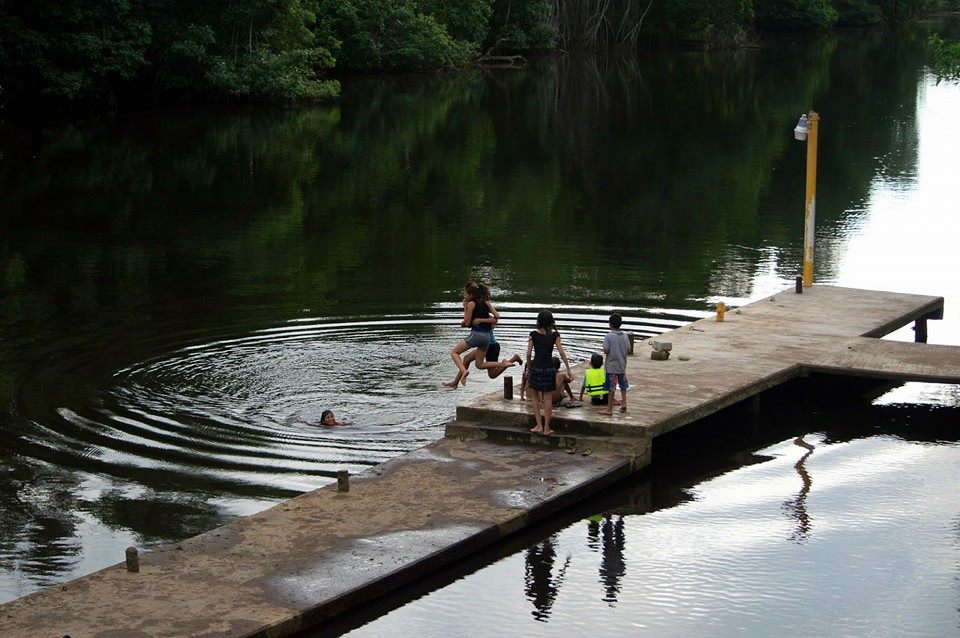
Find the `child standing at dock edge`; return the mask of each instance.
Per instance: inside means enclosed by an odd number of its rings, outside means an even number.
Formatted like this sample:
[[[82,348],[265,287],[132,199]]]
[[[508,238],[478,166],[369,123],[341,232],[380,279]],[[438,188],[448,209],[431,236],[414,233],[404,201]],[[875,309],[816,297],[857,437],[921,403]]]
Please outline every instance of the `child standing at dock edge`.
[[[629,338],[620,328],[622,324],[622,316],[614,312],[609,318],[609,324],[610,330],[603,341],[603,351],[606,356],[606,371],[610,391],[607,408],[599,413],[607,415],[612,415],[616,390],[618,384],[621,392],[621,399],[620,412],[627,412],[627,397],[626,392],[629,386],[626,375],[627,356],[629,352]]]
[[[553,434],[549,424],[552,416],[552,393],[556,389],[557,371],[553,363],[553,350],[555,345],[558,353],[566,368],[567,379],[573,378],[569,362],[565,353],[559,333],[555,329],[555,322],[551,312],[545,310],[538,313],[536,330],[532,331],[529,336],[526,360],[529,372],[528,381],[533,401],[535,425],[530,431],[547,435]],[[544,403],[544,415],[541,420],[540,404]]]

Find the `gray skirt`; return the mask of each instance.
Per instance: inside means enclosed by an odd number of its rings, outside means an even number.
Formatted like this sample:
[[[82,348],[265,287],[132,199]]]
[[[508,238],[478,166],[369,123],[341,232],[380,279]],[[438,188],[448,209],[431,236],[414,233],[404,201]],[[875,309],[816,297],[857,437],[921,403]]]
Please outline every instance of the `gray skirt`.
[[[548,391],[552,391],[556,389],[556,375],[557,371],[554,367],[544,368],[531,367],[528,381],[531,389],[544,392]]]

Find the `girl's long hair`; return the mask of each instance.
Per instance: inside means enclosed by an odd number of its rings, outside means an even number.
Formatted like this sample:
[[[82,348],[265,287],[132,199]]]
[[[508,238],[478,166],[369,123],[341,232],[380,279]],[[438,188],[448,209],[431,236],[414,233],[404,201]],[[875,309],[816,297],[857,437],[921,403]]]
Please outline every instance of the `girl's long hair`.
[[[476,303],[487,302],[490,298],[490,292],[489,287],[485,284],[471,280],[466,283],[464,289],[470,299]]]
[[[551,312],[547,310],[543,310],[538,313],[537,320],[537,329],[544,333],[547,333],[555,329],[555,323],[554,318]]]

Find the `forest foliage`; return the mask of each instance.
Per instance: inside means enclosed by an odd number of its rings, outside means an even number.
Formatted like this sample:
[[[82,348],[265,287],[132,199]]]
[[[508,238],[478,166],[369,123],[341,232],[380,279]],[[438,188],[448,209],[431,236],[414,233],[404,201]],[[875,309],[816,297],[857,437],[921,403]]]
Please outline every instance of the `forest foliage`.
[[[960,84],[960,42],[947,42],[937,35],[932,35],[929,39],[929,44],[931,48],[932,66],[933,71],[939,81],[944,80]]]
[[[41,103],[112,102],[117,100],[204,99],[253,101],[316,100],[337,96],[340,83],[330,75],[337,71],[431,71],[463,65],[493,53],[514,53],[659,44],[666,40],[728,46],[742,44],[752,29],[822,29],[834,26],[867,26],[903,21],[919,15],[931,0],[207,0],[0,0],[0,106],[17,103],[34,107]]]

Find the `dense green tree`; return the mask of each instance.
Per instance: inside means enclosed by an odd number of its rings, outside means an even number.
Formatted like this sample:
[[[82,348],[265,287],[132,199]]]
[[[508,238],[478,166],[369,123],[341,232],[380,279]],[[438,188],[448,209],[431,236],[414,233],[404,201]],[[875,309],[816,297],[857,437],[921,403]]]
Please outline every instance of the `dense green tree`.
[[[476,44],[452,37],[442,22],[449,17],[445,13],[440,19],[419,10],[418,4],[388,0],[319,0],[319,9],[328,23],[328,28],[341,42],[337,56],[338,66],[349,69],[369,70],[382,69],[431,69],[463,63],[476,53]],[[453,25],[457,32],[467,32],[474,28],[465,23]],[[432,3],[423,2],[422,7],[430,10]]]
[[[140,99],[163,95],[242,100],[305,100],[337,96],[339,84],[325,76],[334,66],[343,70],[434,70],[467,64],[488,50],[510,52],[651,45],[666,40],[736,47],[744,44],[751,29],[821,30],[832,25],[861,26],[902,22],[916,17],[931,0],[209,0],[66,0],[0,0],[0,106],[13,100],[27,106],[42,97],[54,101],[88,99],[104,101],[128,95]]]
[[[486,36],[493,10],[493,0],[417,0],[416,5],[419,11],[427,15],[433,16],[446,30],[451,37],[459,41],[476,44],[483,42]]]
[[[893,22],[902,22],[916,18],[931,4],[930,0],[876,0],[876,3],[887,20]]]
[[[939,80],[945,80],[960,84],[960,42],[947,42],[937,35],[932,35],[928,41],[931,50],[932,70]]]
[[[157,31],[151,49],[155,84],[158,88],[209,92],[247,98],[272,98],[316,99],[336,96],[338,89],[336,81],[322,80],[322,73],[334,65],[333,55],[314,31],[317,7],[314,0],[223,0],[213,3],[200,3],[184,0],[144,0],[146,13]]]
[[[725,43],[734,43],[743,42],[745,37],[745,29],[753,17],[753,0],[674,0],[658,6],[650,17],[655,29],[660,33],[674,38],[698,40]]]
[[[549,0],[496,0],[490,30],[487,36],[487,46],[496,49],[519,50],[549,50],[555,47],[557,40],[557,32],[552,18],[553,12]]]
[[[830,27],[836,22],[838,15],[836,10],[829,0],[755,0],[754,4],[758,26],[773,29],[822,29]]]
[[[832,0],[832,3],[837,12],[837,18],[836,25],[848,27],[847,26],[856,27],[873,25],[878,23],[883,20],[883,15],[877,3],[871,0]]]
[[[129,79],[145,65],[145,53],[151,37],[151,28],[133,0],[74,0],[68,3],[51,0],[2,0],[0,4],[0,89],[8,98],[25,94],[60,99],[106,96],[118,81]]]
[[[331,97],[339,91],[337,82],[322,79],[323,72],[334,65],[333,56],[315,32],[316,0],[226,0],[204,3],[181,0],[73,0],[69,2],[4,0],[0,5],[0,100],[17,100],[26,103],[45,96],[58,99],[101,98],[115,94],[137,79],[148,79],[154,89],[258,99]]]

